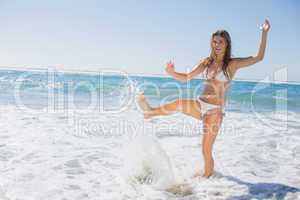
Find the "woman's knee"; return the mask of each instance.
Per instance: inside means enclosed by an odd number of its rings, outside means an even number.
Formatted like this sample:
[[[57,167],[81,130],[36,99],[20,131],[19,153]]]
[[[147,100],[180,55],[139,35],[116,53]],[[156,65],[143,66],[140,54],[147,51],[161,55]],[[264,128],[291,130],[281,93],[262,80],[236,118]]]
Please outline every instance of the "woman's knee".
[[[183,102],[183,100],[181,99],[176,99],[175,101],[176,109],[178,110],[182,110]]]
[[[212,146],[210,145],[203,144],[202,147],[202,152],[204,156],[212,156]]]

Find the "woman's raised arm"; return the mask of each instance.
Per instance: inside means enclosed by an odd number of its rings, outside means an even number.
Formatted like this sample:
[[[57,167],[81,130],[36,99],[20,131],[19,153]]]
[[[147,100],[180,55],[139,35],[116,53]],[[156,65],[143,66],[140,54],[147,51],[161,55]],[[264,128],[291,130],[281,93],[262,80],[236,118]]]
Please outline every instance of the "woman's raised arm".
[[[270,28],[270,25],[268,20],[265,20],[265,21],[261,28],[262,30],[261,41],[260,45],[259,50],[256,56],[252,56],[243,58],[233,58],[232,63],[234,68],[237,69],[248,66],[252,65],[262,60],[264,57],[266,47],[267,39],[267,35]]]
[[[196,76],[203,72],[205,67],[204,62],[200,62],[199,64],[195,66],[191,72],[187,73],[181,73],[175,72],[174,65],[175,64],[171,62],[171,61],[166,64],[166,72],[174,78],[174,79],[182,81],[188,81],[192,79]]]

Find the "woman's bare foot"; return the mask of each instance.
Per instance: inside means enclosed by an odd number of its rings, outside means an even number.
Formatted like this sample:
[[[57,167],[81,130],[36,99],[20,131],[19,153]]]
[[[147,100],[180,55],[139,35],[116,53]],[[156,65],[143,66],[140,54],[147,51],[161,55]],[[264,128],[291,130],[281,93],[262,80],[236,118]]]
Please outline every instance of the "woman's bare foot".
[[[137,97],[137,102],[139,106],[142,110],[144,115],[144,118],[147,119],[151,118],[151,113],[150,113],[152,109],[151,107],[146,100],[145,95],[144,97],[144,93],[140,93]]]
[[[214,173],[215,172],[208,172],[206,173],[205,173],[201,176],[205,178],[210,178]]]
[[[197,172],[191,177],[194,178],[208,178],[212,176],[213,174],[214,173],[206,174],[204,173],[203,175],[201,172]]]

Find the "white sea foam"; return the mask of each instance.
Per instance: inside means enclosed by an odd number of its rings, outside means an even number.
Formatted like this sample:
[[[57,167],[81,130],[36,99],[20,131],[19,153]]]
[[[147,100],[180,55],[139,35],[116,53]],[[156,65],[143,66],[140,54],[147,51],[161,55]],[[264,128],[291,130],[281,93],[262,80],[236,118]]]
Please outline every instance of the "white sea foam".
[[[135,110],[130,110],[117,115],[96,113],[96,111],[77,114],[73,112],[48,113],[44,112],[36,113],[24,112],[13,106],[0,106],[0,181],[0,199],[31,199],[115,199],[220,199],[274,199],[276,195],[278,199],[300,199],[300,138],[299,134],[300,114],[289,112],[287,118],[284,114],[266,113],[259,115],[227,112],[223,122],[223,126],[214,145],[214,152],[216,175],[210,179],[196,178],[190,177],[203,168],[203,159],[201,153],[201,127],[196,120],[177,114],[149,122],[144,122],[140,113]],[[165,190],[169,185],[182,183],[190,187],[189,194],[174,194]],[[186,134],[183,122],[191,124],[198,128],[190,130],[193,134]]]
[[[124,177],[128,182],[153,185],[152,186],[157,189],[166,189],[172,185],[176,182],[171,163],[167,154],[163,149],[157,140],[153,136],[145,135],[138,135],[138,136],[123,146],[123,153],[124,165],[122,170]]]

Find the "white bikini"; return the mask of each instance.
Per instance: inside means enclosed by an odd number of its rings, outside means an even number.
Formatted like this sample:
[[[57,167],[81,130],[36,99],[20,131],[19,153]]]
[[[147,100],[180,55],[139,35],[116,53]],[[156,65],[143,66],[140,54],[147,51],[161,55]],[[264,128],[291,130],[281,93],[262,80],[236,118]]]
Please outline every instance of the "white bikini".
[[[202,74],[203,78],[205,81],[213,79],[223,82],[227,82],[231,81],[227,78],[222,70],[218,72],[216,76],[214,76],[214,78],[212,73],[207,73],[208,68],[206,67]],[[201,113],[202,117],[210,110],[218,108],[221,108],[222,110],[222,112],[224,115],[223,106],[222,109],[220,105],[211,104],[204,101],[200,99],[200,95],[199,97],[198,95],[197,100],[200,104],[201,108]]]
[[[208,73],[208,67],[206,67],[203,72],[202,75],[203,79],[208,80],[214,79],[222,82],[228,82],[230,81],[225,75],[223,71],[223,70],[218,71],[217,76],[216,74],[215,78],[213,73]]]

